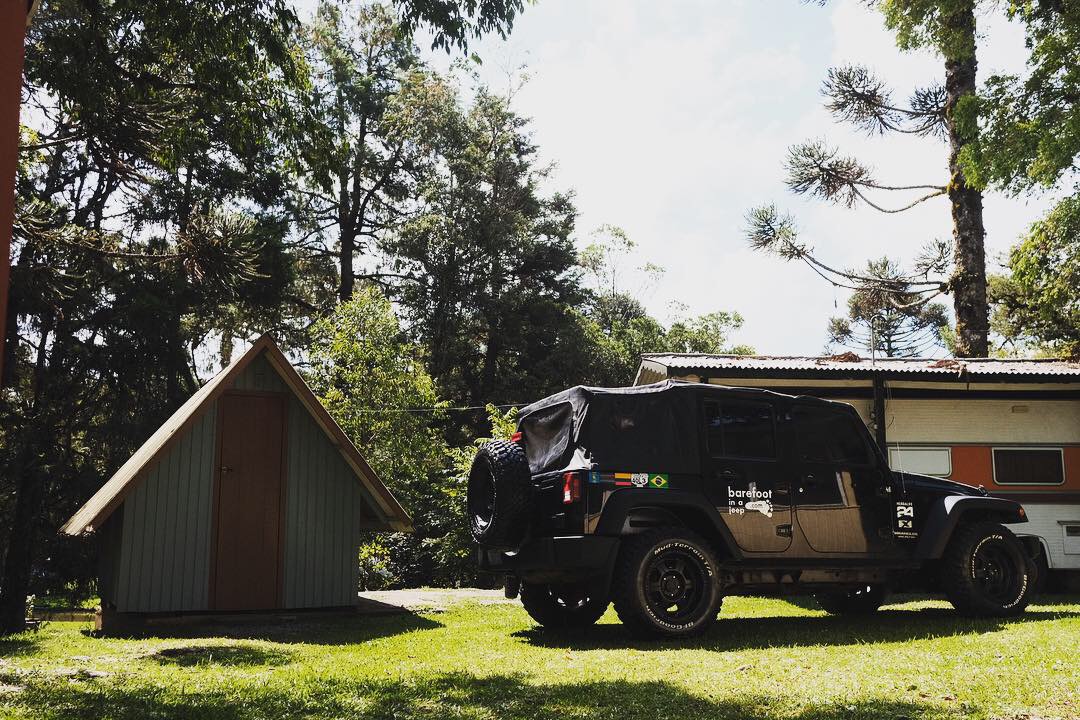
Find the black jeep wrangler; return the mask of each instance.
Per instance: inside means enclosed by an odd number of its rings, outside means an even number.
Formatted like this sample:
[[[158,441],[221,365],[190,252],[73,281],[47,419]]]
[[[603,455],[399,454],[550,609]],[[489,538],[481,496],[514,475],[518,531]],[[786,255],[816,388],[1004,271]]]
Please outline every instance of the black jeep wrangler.
[[[892,471],[853,407],[841,403],[758,390],[669,381],[647,386],[614,389],[575,387],[525,407],[513,440],[487,442],[476,455],[468,481],[468,515],[482,570],[506,575],[507,596],[519,592],[525,609],[546,627],[581,627],[595,623],[612,600],[622,623],[643,634],[679,637],[701,632],[715,620],[723,595],[813,594],[829,613],[869,613],[879,608],[888,592],[943,592],[959,612],[976,616],[1007,616],[1021,613],[1030,600],[1036,572],[1031,550],[1004,525],[1027,522],[1023,507],[1015,502],[988,496],[985,490],[938,478]]]

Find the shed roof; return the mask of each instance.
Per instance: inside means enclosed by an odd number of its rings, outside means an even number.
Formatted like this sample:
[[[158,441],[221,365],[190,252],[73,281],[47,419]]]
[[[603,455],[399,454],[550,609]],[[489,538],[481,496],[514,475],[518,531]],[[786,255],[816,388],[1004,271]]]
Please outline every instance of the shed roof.
[[[411,519],[335,421],[331,417],[269,335],[263,335],[242,355],[213,377],[160,426],[128,460],[59,530],[63,533],[75,536],[90,533],[97,530],[141,480],[143,470],[152,465],[174,440],[179,438],[213,401],[231,386],[233,380],[257,357],[263,354],[355,473],[357,480],[367,489],[378,505],[378,510],[386,518],[388,529],[407,531],[412,529]]]
[[[674,370],[701,375],[721,375],[725,373],[750,376],[801,378],[860,378],[885,377],[948,381],[1070,382],[1080,380],[1080,362],[1056,359],[934,358],[863,358],[851,353],[823,357],[801,356],[750,356],[703,354],[658,354],[643,354],[638,376],[640,381],[643,369],[659,372]]]

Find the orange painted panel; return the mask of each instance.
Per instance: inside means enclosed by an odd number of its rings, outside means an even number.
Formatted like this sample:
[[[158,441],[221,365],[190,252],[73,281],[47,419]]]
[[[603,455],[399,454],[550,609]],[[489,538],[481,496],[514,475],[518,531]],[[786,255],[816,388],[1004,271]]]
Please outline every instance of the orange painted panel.
[[[1064,447],[1065,480],[1064,489],[1080,490],[1080,447]]]
[[[989,487],[993,484],[992,455],[990,446],[953,446],[951,450],[952,470],[950,479],[975,486],[982,485]]]

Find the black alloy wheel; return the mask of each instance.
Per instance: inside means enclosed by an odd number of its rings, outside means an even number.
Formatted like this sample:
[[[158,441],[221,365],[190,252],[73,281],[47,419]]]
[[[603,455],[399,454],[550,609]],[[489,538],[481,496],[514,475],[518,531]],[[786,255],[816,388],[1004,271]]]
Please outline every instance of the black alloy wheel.
[[[960,613],[976,617],[1006,617],[1020,614],[1032,599],[1037,572],[1035,565],[1016,536],[1005,526],[992,522],[978,522],[957,526],[941,560],[941,583],[949,600]]]
[[[612,593],[616,611],[623,624],[636,634],[655,637],[681,638],[703,633],[715,620],[722,600],[718,564],[710,544],[700,536],[684,528],[673,527],[655,529],[625,538],[617,560]]]
[[[682,545],[674,545],[651,557],[645,572],[645,599],[650,610],[667,623],[681,625],[701,612],[703,606],[708,600],[706,591],[709,578],[707,569],[698,556]]]

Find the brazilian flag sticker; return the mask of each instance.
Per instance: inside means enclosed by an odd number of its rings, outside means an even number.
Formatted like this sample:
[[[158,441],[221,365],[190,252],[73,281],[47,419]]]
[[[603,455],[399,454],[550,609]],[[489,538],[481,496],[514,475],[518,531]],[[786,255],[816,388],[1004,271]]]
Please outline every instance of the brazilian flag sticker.
[[[669,485],[669,476],[666,474],[651,474],[649,478],[649,487],[660,489],[668,489]]]

